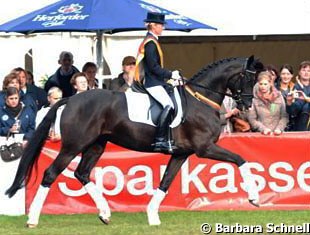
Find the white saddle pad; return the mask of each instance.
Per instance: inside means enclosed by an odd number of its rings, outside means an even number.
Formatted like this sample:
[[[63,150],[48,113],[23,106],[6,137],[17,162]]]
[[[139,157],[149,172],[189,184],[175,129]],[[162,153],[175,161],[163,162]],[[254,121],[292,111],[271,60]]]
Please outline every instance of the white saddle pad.
[[[135,122],[144,123],[149,125],[156,126],[153,122],[151,118],[150,109],[150,100],[148,95],[140,93],[134,92],[130,89],[129,89],[125,92],[126,100],[127,100],[128,114],[130,120]],[[174,94],[177,104],[178,108],[177,110],[177,114],[169,127],[173,128],[177,126],[181,123],[183,114],[180,95],[176,87],[174,89]]]

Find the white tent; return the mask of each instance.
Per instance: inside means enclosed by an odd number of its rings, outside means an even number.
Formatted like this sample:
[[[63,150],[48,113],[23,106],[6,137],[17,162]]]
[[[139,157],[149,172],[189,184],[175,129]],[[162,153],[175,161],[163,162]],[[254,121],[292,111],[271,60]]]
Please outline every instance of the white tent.
[[[229,36],[244,35],[248,35],[252,36],[259,35],[279,35],[302,34],[310,34],[310,29],[309,25],[310,19],[310,1],[306,0],[289,0],[285,1],[273,0],[262,0],[258,1],[240,0],[191,0],[146,0],[149,2],[183,14],[194,19],[218,28],[218,31],[208,30],[195,30],[190,33],[171,32],[173,35],[182,35],[186,36],[195,35]]]

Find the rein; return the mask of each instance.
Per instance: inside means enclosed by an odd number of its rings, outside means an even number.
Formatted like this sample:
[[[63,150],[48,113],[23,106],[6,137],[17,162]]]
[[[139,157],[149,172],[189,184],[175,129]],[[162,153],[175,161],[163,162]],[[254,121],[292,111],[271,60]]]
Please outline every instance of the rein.
[[[238,79],[235,83],[239,80],[239,86],[235,95],[225,92],[214,91],[207,87],[193,82],[189,80],[183,79],[185,82],[185,90],[191,95],[199,101],[200,101],[210,106],[216,110],[219,111],[221,107],[220,104],[217,103],[206,97],[200,93],[196,91],[193,90],[188,84],[192,85],[193,86],[199,87],[212,92],[215,93],[225,96],[227,96],[231,97],[236,100],[237,103],[242,101],[242,97],[249,96],[253,96],[253,94],[242,94],[242,81],[240,81],[240,79],[244,78],[247,78],[249,73],[251,74],[255,74],[257,72],[244,68],[242,72],[240,72],[240,74],[241,78]],[[246,62],[245,65],[246,67]]]
[[[200,93],[196,91],[196,92],[191,89],[188,85],[185,85],[185,90],[191,95],[199,101],[200,101],[210,106],[216,110],[218,110],[219,111],[221,107],[219,104],[206,97]]]

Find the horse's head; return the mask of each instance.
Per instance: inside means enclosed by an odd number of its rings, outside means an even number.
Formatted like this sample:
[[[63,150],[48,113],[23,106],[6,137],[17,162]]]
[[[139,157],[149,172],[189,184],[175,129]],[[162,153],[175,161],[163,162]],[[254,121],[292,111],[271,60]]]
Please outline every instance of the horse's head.
[[[230,90],[239,110],[247,109],[252,106],[253,92],[253,88],[255,84],[256,80],[256,76],[257,72],[263,70],[263,64],[259,62],[260,61],[254,59],[254,55],[244,60],[244,64],[239,68],[240,72],[235,73],[232,77],[228,79],[228,83],[227,86]]]

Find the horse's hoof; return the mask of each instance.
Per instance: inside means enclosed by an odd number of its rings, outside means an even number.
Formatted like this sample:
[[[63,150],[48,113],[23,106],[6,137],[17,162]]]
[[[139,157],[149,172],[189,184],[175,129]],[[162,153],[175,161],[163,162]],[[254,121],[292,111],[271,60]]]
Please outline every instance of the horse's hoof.
[[[256,207],[260,207],[259,202],[258,200],[254,199],[249,199],[249,203]]]
[[[151,221],[153,222],[149,221],[149,225],[152,226],[158,226],[162,223],[159,221]]]
[[[147,212],[148,222],[150,226],[157,226],[161,224],[161,221],[160,221],[158,213],[151,211],[147,210]]]
[[[160,219],[158,219],[160,218],[156,216],[154,217],[150,216],[152,217],[148,216],[148,222],[150,226],[159,226],[161,223]]]
[[[110,219],[108,218],[104,218],[103,216],[99,216],[99,218],[103,224],[104,223],[106,225],[108,225],[110,223]]]
[[[36,228],[38,224],[31,224],[27,223],[26,226],[26,227],[31,229]]]

